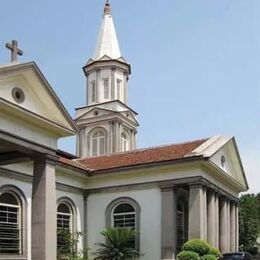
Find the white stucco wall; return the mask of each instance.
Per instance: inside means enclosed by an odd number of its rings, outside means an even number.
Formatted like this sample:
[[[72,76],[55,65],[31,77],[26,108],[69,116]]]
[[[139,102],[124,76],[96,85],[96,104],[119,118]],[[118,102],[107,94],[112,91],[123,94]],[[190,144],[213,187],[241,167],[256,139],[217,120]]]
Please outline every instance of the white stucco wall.
[[[88,227],[88,246],[91,250],[91,252],[95,251],[97,247],[95,243],[102,242],[102,237],[99,233],[106,228],[105,213],[107,207],[112,201],[121,197],[129,197],[135,200],[139,205],[141,209],[140,216],[140,251],[145,254],[140,258],[144,260],[160,259],[161,249],[161,205],[161,195],[160,188],[155,188],[124,191],[119,191],[102,193],[90,194],[88,198],[88,211],[87,215]]]

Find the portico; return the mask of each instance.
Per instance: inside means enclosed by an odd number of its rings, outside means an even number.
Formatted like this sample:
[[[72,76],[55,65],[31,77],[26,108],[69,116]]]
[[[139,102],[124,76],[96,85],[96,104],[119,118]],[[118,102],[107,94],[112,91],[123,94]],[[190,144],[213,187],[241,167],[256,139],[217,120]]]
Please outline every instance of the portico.
[[[207,241],[213,246],[220,249],[222,253],[238,250],[238,235],[239,237],[237,221],[238,222],[236,212],[238,211],[237,198],[218,188],[208,181],[202,178],[192,178],[194,179],[186,180],[182,185],[181,180],[176,180],[176,184],[172,184],[166,187],[161,187],[162,209],[162,259],[175,259],[178,252],[177,246],[178,236],[178,223],[179,219],[177,215],[177,205],[181,199],[180,194],[186,194],[187,207],[186,216],[188,220],[186,226],[184,221],[183,229],[188,229],[183,231],[189,233],[185,240],[192,239],[201,239]]]
[[[60,137],[74,134],[76,130],[75,124],[67,113],[41,73],[35,63],[20,64],[18,63],[14,63],[0,68],[0,79],[2,83],[2,94],[0,100],[0,163],[1,167],[8,166],[19,163],[31,163],[33,168],[31,203],[31,256],[33,260],[37,260],[56,259],[56,174],[55,167],[57,160],[57,141]],[[26,243],[24,242],[18,244],[20,255],[23,259],[27,259],[28,255]],[[37,90],[37,94],[44,96],[44,100],[39,100],[37,96],[32,94],[31,86]],[[53,105],[56,107],[51,114],[43,110]],[[33,111],[34,103],[37,103],[40,108],[41,104],[44,109]],[[0,259],[11,259],[10,254],[4,255],[1,254]],[[41,102],[47,102],[42,105]],[[21,233],[22,236],[27,233]]]

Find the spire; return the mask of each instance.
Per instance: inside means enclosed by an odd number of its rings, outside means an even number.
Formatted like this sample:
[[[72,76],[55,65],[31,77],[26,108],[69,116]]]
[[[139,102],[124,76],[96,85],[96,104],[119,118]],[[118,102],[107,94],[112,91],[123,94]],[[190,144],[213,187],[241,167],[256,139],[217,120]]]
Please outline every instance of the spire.
[[[107,1],[104,8],[104,13],[98,38],[94,54],[92,60],[97,60],[101,58],[106,55],[112,59],[117,59],[121,57],[121,53],[118,41],[114,24],[111,12],[111,6],[109,2],[110,1]]]

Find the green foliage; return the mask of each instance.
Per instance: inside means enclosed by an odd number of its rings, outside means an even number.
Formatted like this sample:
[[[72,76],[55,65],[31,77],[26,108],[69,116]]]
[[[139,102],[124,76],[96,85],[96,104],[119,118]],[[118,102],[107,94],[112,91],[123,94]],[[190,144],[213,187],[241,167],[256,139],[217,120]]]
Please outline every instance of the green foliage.
[[[72,234],[67,230],[62,229],[57,231],[57,238],[59,246],[58,248],[57,246],[57,260],[88,260],[87,256],[82,257],[82,255],[87,255],[87,253],[86,252],[82,252],[77,250],[77,245],[81,236],[83,236],[82,232],[77,232],[74,234]]]
[[[199,259],[204,260],[217,260],[218,259],[215,255],[209,254],[205,254],[207,255],[204,255]]]
[[[177,260],[198,260],[200,259],[199,255],[195,252],[189,251],[184,251],[180,252],[177,256]]]
[[[215,248],[211,246],[210,247],[210,251],[207,253],[210,255],[212,255],[216,257],[217,258],[221,256],[221,254],[219,250],[220,249]]]
[[[133,247],[132,243],[135,238],[137,233],[133,230],[128,228],[109,228],[100,233],[105,239],[106,243],[99,243],[99,249],[94,253],[95,257],[94,260],[120,260],[133,259],[136,257],[140,256],[140,252],[133,248]]]
[[[260,225],[260,195],[258,194],[257,196],[253,194],[246,194],[242,196],[241,195],[239,202],[240,211],[239,218],[239,227],[240,231],[239,238],[240,249],[244,251],[250,251],[250,249],[254,247],[257,243],[256,241],[259,233]]]
[[[210,244],[203,240],[197,239],[193,239],[188,241],[183,245],[182,249],[183,251],[182,252],[178,254],[177,259],[183,260],[190,259],[212,260],[217,260],[220,256],[221,255],[219,250],[218,249],[211,246]],[[197,257],[197,258],[194,257],[198,256]],[[192,256],[191,254],[192,252]]]
[[[185,251],[190,251],[195,252],[201,256],[202,256],[209,253],[212,248],[210,244],[203,240],[197,239],[193,239],[188,241],[183,245],[182,250]]]

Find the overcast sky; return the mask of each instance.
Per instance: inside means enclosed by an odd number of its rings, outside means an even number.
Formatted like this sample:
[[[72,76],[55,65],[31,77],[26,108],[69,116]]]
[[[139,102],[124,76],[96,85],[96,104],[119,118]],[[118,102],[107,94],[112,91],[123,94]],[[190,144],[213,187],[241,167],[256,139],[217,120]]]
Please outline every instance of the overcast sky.
[[[139,113],[138,148],[178,142],[218,135],[235,135],[246,172],[251,192],[260,192],[260,14],[260,0],[112,0],[113,15],[123,55],[133,67],[129,83],[129,105]],[[85,105],[85,80],[82,68],[93,52],[104,6],[104,0],[55,1],[51,0],[1,1],[0,17],[0,64],[9,62],[9,52],[3,47],[6,42],[16,38],[24,52],[21,62],[35,60],[70,113],[74,117],[74,108]],[[71,152],[75,152],[75,142],[73,138],[60,142],[60,148]]]

